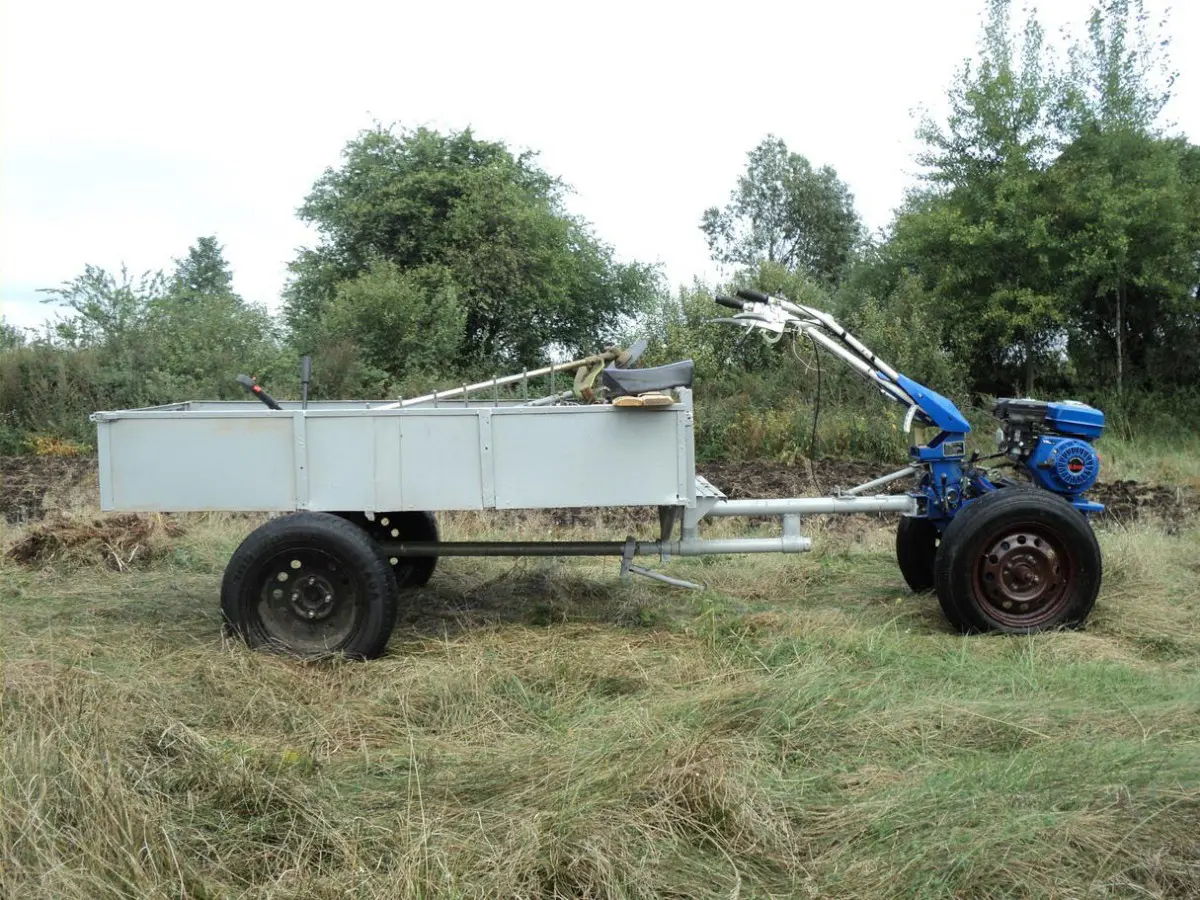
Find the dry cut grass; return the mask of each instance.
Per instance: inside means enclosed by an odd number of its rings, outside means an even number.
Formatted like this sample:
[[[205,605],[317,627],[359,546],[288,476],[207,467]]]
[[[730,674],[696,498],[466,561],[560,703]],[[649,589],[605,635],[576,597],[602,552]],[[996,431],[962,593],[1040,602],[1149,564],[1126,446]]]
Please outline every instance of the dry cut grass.
[[[1200,892],[1200,582],[1196,529],[1171,535],[1150,526],[1102,533],[1109,575],[1089,629],[1027,638],[959,637],[944,626],[935,599],[906,594],[891,559],[889,527],[867,520],[818,525],[818,551],[806,557],[744,557],[675,561],[670,571],[708,585],[699,595],[617,579],[615,561],[445,560],[429,588],[412,595],[387,657],[368,663],[304,663],[248,650],[222,636],[216,603],[221,568],[252,520],[194,516],[141,569],[63,560],[31,567],[3,561],[3,719],[0,750],[0,896],[62,898],[727,897],[1196,897]],[[450,533],[488,535],[487,521],[464,516],[447,524]],[[546,521],[510,519],[511,533],[545,537]]]

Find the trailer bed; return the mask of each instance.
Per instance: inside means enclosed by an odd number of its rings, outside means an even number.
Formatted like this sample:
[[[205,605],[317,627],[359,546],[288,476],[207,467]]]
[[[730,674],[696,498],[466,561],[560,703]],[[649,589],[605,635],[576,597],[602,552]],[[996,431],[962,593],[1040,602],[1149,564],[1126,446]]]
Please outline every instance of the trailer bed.
[[[188,402],[159,407],[97,413],[101,508],[122,511],[422,511],[615,506],[694,506],[696,494],[691,396],[683,389],[679,402],[663,409],[623,409],[609,405],[532,406],[518,402],[463,401],[399,408],[390,401],[342,401],[282,404],[283,410],[271,410],[256,402]]]

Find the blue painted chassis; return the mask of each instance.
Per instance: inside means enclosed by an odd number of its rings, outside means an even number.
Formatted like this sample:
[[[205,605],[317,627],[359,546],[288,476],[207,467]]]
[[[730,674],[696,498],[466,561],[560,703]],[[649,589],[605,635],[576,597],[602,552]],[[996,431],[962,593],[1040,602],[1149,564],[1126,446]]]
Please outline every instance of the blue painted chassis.
[[[944,528],[958,512],[982,496],[1000,489],[980,470],[963,466],[966,455],[966,435],[972,430],[969,423],[951,400],[899,373],[894,382],[915,400],[924,423],[939,429],[939,433],[925,445],[910,447],[910,455],[915,464],[925,469],[917,488],[909,493],[921,502],[921,516],[930,520],[940,529]],[[1103,505],[1086,499],[1082,492],[1061,494],[1085,515],[1102,511]],[[894,381],[877,371],[876,377],[885,382]]]

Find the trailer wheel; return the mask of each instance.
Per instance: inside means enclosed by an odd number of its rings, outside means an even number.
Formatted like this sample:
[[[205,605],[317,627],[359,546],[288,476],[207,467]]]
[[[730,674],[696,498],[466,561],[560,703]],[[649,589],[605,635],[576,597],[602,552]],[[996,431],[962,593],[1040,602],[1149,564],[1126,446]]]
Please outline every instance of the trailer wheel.
[[[896,557],[902,576],[912,591],[919,593],[930,591],[935,585],[935,561],[941,533],[935,525],[927,519],[905,515],[898,522],[896,538]]]
[[[948,620],[963,632],[1031,633],[1061,627],[1073,628],[1082,625],[1094,606],[1101,582],[1102,562],[1098,542],[1085,516],[1062,497],[1040,489],[1010,488],[983,496],[958,513],[943,533],[935,564],[937,597]]]
[[[365,530],[376,542],[402,540],[407,541],[436,542],[439,538],[436,520],[432,513],[421,511],[405,511],[401,512],[375,513],[373,521],[361,512],[341,512],[335,513]],[[438,557],[421,557],[395,558],[390,562],[399,588],[404,589],[424,586],[431,578],[437,563]]]
[[[374,658],[384,651],[397,615],[397,587],[390,565],[374,541],[363,530],[337,516],[325,513],[301,513],[274,519],[255,530],[238,547],[225,570],[221,595],[222,610],[229,629],[252,647],[266,646],[305,658],[339,653],[352,658]]]

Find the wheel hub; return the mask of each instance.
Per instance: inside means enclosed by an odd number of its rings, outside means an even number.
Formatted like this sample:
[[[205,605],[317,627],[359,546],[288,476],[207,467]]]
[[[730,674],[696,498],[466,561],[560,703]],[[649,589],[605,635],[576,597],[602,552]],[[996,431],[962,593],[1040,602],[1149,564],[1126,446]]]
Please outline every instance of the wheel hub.
[[[991,606],[997,617],[1031,625],[1052,617],[1066,597],[1069,580],[1065,554],[1050,537],[1031,530],[1008,531],[990,542],[979,561],[976,572],[983,599]]]
[[[298,617],[311,621],[325,619],[333,609],[336,597],[333,587],[325,578],[315,574],[310,574],[297,581],[290,594],[289,599],[292,610]]]
[[[261,589],[258,615],[267,638],[301,653],[318,653],[341,646],[353,632],[360,616],[359,585],[352,572],[333,554],[314,547],[283,548],[266,561],[259,574]]]

